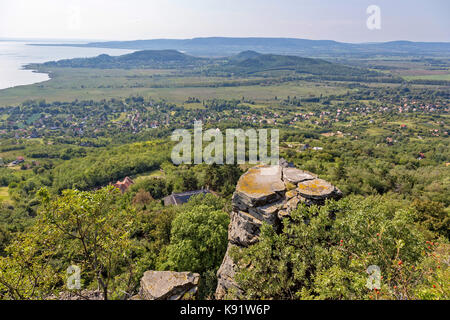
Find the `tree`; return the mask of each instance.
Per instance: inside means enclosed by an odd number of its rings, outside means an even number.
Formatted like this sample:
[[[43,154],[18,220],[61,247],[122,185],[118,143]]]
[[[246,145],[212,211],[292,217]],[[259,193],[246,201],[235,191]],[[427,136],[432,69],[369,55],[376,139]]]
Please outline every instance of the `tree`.
[[[221,263],[227,247],[227,233],[229,221],[228,214],[222,211],[215,210],[211,207],[204,205],[200,205],[186,212],[181,212],[174,220],[172,224],[171,241],[166,253],[168,259],[164,267],[176,271],[189,271],[202,273],[208,270],[217,270]]]
[[[145,189],[139,189],[139,190],[133,198],[132,202],[133,202],[134,205],[145,208],[148,203],[153,200],[153,198],[149,192],[144,190]]]
[[[389,299],[415,299],[415,286],[422,281],[424,274],[428,270],[419,266],[425,256],[426,248],[425,239],[413,222],[415,213],[402,202],[393,198],[376,196],[372,197],[349,196],[339,201],[329,201],[323,206],[302,206],[292,215],[291,220],[285,220],[282,233],[278,234],[269,226],[265,225],[262,229],[260,242],[248,248],[240,250],[232,250],[232,256],[240,268],[236,276],[237,284],[245,291],[242,298],[253,299],[368,299],[378,297]],[[374,291],[366,287],[369,276],[367,270],[371,265],[378,266],[383,277],[380,287]]]
[[[129,235],[133,222],[133,211],[122,207],[117,200],[121,193],[111,186],[92,192],[83,192],[76,190],[66,190],[60,197],[52,198],[46,189],[39,190],[42,206],[34,226],[15,241],[6,249],[9,255],[0,261],[2,271],[0,275],[0,291],[4,290],[10,298],[40,298],[60,287],[66,270],[71,265],[76,265],[80,267],[82,272],[81,276],[85,286],[101,288],[105,301],[111,295],[117,297],[116,289],[131,289],[125,285],[121,281],[131,284],[133,269],[131,258],[132,244]],[[124,280],[124,274],[129,276]]]

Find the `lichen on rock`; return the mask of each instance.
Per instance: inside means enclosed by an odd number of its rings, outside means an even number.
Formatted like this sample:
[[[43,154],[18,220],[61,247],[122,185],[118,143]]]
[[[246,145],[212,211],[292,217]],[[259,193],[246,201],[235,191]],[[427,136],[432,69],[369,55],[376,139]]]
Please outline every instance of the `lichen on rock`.
[[[318,178],[314,174],[297,169],[285,161],[280,161],[280,165],[275,166],[259,165],[249,169],[246,173],[241,176],[237,184],[232,200],[232,208],[231,219],[228,231],[229,244],[223,261],[217,273],[218,283],[215,295],[217,299],[223,299],[231,290],[237,294],[241,291],[234,279],[235,272],[237,267],[229,255],[231,248],[245,248],[258,242],[261,227],[264,222],[276,228],[281,225],[281,220],[289,218],[291,213],[295,211],[301,202],[308,206],[313,204],[322,205],[326,199],[334,198],[338,200],[342,195],[341,191],[326,181]]]

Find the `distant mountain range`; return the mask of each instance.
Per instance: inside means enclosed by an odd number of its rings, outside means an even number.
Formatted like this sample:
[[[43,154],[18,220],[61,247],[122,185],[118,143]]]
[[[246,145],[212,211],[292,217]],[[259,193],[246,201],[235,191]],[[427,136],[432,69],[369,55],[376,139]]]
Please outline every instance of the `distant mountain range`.
[[[290,38],[243,38],[209,37],[207,38],[179,39],[164,39],[121,41],[95,42],[84,44],[32,44],[32,45],[88,47],[125,49],[138,50],[164,50],[168,49],[181,51],[195,56],[222,57],[240,53],[248,50],[266,53],[312,57],[341,57],[339,58],[385,56],[435,56],[446,57],[450,56],[450,42],[423,42],[397,41],[377,43],[361,43],[357,44],[345,43],[329,40],[313,40]]]

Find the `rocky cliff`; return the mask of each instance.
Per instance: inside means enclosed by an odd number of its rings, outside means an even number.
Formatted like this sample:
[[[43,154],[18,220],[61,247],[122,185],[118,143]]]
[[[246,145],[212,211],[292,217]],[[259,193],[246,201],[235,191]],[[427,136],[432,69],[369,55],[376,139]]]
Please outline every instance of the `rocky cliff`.
[[[229,252],[233,246],[244,248],[256,243],[259,238],[260,228],[264,222],[279,230],[282,219],[289,218],[290,214],[296,209],[300,203],[322,205],[326,199],[333,198],[337,199],[342,196],[341,191],[326,181],[318,178],[314,174],[300,170],[283,161],[277,166],[271,166],[259,165],[248,170],[239,180],[232,198],[232,207],[231,220],[228,232],[228,248],[223,261],[217,273],[218,281],[216,292],[216,299],[223,299],[231,289],[239,294],[240,289],[234,280],[236,266],[230,257]]]

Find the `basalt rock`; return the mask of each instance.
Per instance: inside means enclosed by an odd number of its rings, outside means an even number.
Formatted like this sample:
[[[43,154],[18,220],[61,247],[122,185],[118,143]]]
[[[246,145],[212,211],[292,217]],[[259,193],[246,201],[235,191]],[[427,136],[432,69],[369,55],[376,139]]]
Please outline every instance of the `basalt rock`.
[[[158,271],[146,271],[141,280],[141,285],[139,293],[137,296],[133,297],[133,300],[192,300],[197,294],[198,290],[199,274],[188,272]]]
[[[297,189],[298,193],[303,197],[310,200],[315,201],[322,203],[325,199],[334,198],[340,198],[342,195],[341,191],[326,181],[321,179],[314,179],[312,180],[304,181],[298,184]]]
[[[285,185],[282,180],[282,169],[278,166],[264,166],[260,165],[250,169],[239,179],[233,198],[233,204],[239,205],[245,209],[251,207],[261,206],[272,202],[275,200],[280,198],[280,193],[285,191]]]
[[[326,181],[318,178],[314,174],[300,170],[285,161],[280,161],[280,165],[275,166],[261,165],[252,168],[240,177],[233,195],[231,219],[228,231],[228,237],[229,245],[223,261],[217,273],[218,281],[216,292],[216,299],[222,299],[231,291],[238,295],[241,290],[234,280],[236,266],[229,253],[232,248],[245,248],[258,242],[262,224],[267,223],[280,232],[281,220],[289,218],[292,212],[296,210],[300,203],[307,205],[322,205],[326,199],[339,199],[342,195],[341,191]]]
[[[288,167],[284,168],[283,169],[283,178],[284,180],[294,184],[305,181],[310,180],[317,178],[317,176],[305,171],[300,170],[296,168]]]

